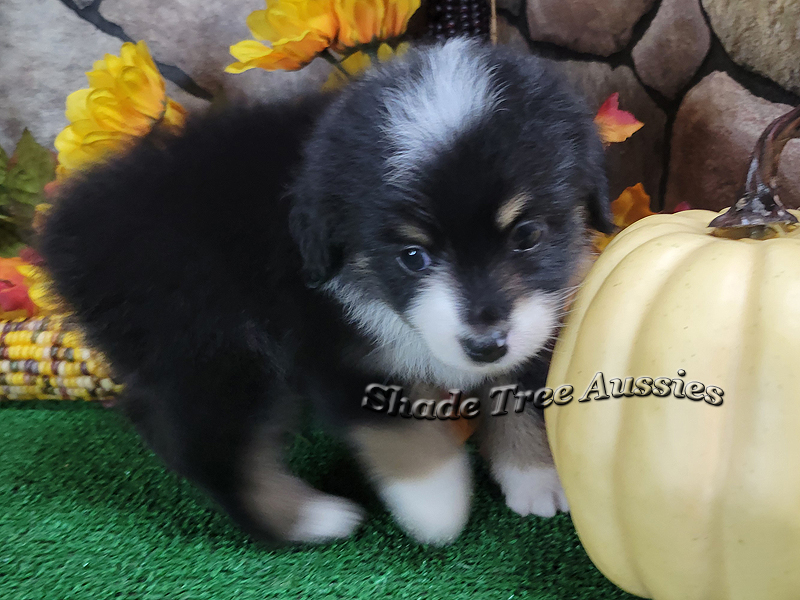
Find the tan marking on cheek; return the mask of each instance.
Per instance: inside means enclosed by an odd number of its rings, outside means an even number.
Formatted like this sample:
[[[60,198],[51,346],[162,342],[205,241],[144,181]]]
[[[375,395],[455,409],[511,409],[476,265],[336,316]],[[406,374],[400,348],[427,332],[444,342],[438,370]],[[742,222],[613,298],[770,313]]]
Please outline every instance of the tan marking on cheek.
[[[510,226],[518,216],[522,213],[529,198],[526,194],[520,193],[512,197],[501,205],[496,214],[496,223],[500,230],[503,230]]]
[[[502,290],[511,298],[514,303],[528,291],[522,277],[516,273],[508,273],[507,276],[504,272],[503,277],[503,281]]]
[[[588,219],[588,212],[585,206],[581,204],[576,206],[573,210],[572,214],[575,225],[585,225]]]
[[[362,254],[357,254],[354,258],[351,263],[353,270],[359,272],[370,272],[370,260],[367,256]]]

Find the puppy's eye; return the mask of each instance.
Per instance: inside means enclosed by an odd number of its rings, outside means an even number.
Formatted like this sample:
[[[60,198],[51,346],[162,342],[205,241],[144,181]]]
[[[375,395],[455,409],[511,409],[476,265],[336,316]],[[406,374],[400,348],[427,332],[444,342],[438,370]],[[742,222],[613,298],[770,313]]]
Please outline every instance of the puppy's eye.
[[[512,250],[516,252],[523,252],[531,249],[538,245],[542,238],[545,230],[544,224],[532,221],[526,221],[517,225],[512,231],[510,237],[510,242]]]
[[[417,246],[412,246],[404,249],[398,257],[398,260],[403,267],[411,272],[419,272],[423,271],[429,267],[431,263],[431,259],[427,252],[422,248]]]

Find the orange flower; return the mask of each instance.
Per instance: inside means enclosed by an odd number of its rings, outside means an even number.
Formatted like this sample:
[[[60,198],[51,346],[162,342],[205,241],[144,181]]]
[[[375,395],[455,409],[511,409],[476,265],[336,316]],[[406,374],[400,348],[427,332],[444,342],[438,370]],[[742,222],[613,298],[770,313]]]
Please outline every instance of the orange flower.
[[[269,46],[254,40],[245,40],[230,47],[230,52],[238,61],[226,67],[225,72],[238,73],[254,68],[261,68],[268,71],[279,70],[297,70],[309,63],[320,53],[330,47],[338,31],[338,23],[333,8],[332,0],[278,0],[268,3],[266,10],[255,11],[248,16],[247,25],[255,39],[269,42]]]
[[[600,136],[605,144],[622,142],[626,140],[643,126],[643,122],[638,121],[630,112],[619,110],[619,93],[614,93],[605,101],[598,111],[594,120],[599,130]]]
[[[371,43],[376,40],[388,40],[402,35],[406,29],[410,18],[416,12],[420,5],[420,0],[334,0],[334,8],[339,21],[340,28],[335,48],[338,52],[348,48]]]
[[[55,139],[59,163],[57,171],[60,176],[95,162],[124,147],[136,138],[145,134],[158,122],[170,127],[181,127],[185,119],[185,109],[166,95],[164,81],[153,61],[144,42],[135,44],[127,42],[122,45],[119,57],[107,53],[103,59],[94,63],[93,70],[86,73],[90,87],[70,94],[66,104],[66,115],[70,123]]]
[[[639,183],[634,186],[627,188],[622,193],[611,205],[614,223],[618,228],[622,229],[647,216],[654,214],[650,209],[650,196],[645,192],[643,184]],[[616,234],[596,234],[593,242],[596,250],[601,253]]]
[[[18,269],[26,264],[22,258],[15,257],[13,258],[0,258],[0,320],[8,320],[31,317],[38,313],[38,309],[29,296],[28,289],[25,278]]]

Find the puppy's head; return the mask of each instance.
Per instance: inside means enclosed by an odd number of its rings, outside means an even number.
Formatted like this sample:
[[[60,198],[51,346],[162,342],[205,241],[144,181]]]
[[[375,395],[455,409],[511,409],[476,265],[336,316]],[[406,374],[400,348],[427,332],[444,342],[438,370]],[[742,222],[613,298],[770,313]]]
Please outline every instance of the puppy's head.
[[[350,319],[375,340],[382,365],[402,377],[420,378],[445,386],[474,384],[486,377],[510,371],[538,353],[554,333],[563,296],[586,247],[586,224],[605,232],[611,228],[601,145],[588,109],[532,58],[524,58],[462,40],[413,52],[347,88],[321,120],[307,148],[303,170],[297,179],[291,225],[304,260],[305,275],[311,285],[320,285],[343,304]]]

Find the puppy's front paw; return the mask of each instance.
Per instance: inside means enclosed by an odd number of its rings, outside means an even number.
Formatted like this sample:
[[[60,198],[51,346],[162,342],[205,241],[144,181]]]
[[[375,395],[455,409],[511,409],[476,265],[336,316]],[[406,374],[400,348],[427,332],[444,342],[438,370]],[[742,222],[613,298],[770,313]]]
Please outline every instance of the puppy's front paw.
[[[363,521],[364,512],[361,507],[347,499],[327,494],[318,494],[304,502],[299,510],[297,519],[288,536],[290,541],[319,543],[336,539],[349,537]]]
[[[493,473],[505,496],[507,506],[512,510],[522,516],[532,514],[543,517],[552,517],[558,512],[569,512],[569,507],[566,498],[555,468],[551,467],[537,467],[523,468],[507,465],[498,465],[493,469]]]
[[[463,452],[439,466],[419,478],[396,479],[385,481],[379,485],[380,494],[400,526],[419,542],[437,545],[443,545],[454,541],[465,525],[469,516],[471,493],[471,475],[468,457]]]

